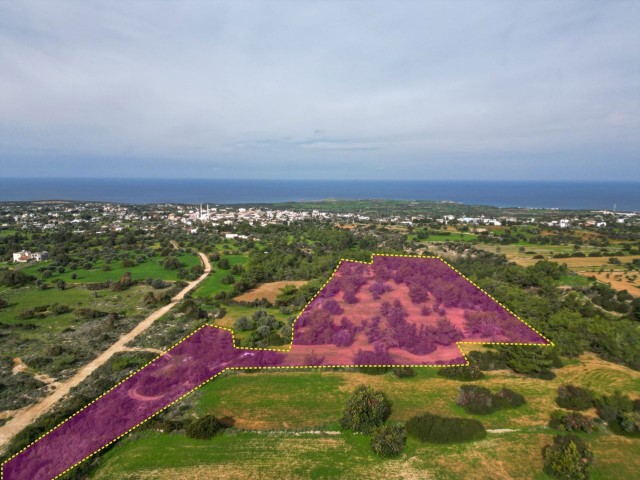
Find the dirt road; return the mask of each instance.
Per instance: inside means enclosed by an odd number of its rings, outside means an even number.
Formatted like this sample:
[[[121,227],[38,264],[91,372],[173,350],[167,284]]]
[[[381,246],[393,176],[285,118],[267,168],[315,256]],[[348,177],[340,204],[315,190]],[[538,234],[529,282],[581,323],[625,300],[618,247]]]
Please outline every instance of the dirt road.
[[[71,389],[79,384],[84,380],[94,371],[108,360],[115,353],[132,350],[125,345],[149,327],[172,308],[189,292],[205,279],[212,269],[206,254],[199,252],[200,257],[204,265],[204,273],[197,279],[191,282],[173,298],[170,303],[155,311],[148,316],[129,332],[121,337],[112,345],[93,360],[78,370],[76,374],[68,379],[57,384],[56,388],[52,393],[35,404],[25,408],[11,412],[13,418],[0,428],[0,451],[3,451],[10,439],[48,410],[68,393]]]

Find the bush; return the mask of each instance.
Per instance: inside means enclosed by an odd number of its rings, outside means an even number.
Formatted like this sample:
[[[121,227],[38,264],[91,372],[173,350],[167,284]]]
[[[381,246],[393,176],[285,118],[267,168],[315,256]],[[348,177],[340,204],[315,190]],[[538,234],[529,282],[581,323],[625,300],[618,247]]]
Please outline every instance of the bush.
[[[474,419],[443,417],[429,413],[426,413],[420,416],[414,416],[406,422],[406,429],[408,433],[423,442],[440,443],[450,443],[480,440],[486,436],[486,431],[482,423]]]
[[[406,367],[402,366],[400,367],[393,367],[392,372],[395,377],[400,378],[405,378],[414,377],[416,374],[414,369],[410,367]]]
[[[552,413],[549,423],[549,427],[557,429],[563,429],[570,432],[575,432],[579,431],[588,433],[593,431],[594,426],[593,421],[590,417],[587,417],[577,412],[568,412],[570,413],[558,410],[553,412]]]
[[[506,359],[498,352],[489,350],[485,351],[471,351],[467,356],[472,366],[473,365],[477,365],[480,370],[485,371],[499,370],[507,368]]]
[[[563,480],[585,480],[590,478],[590,473],[593,462],[593,454],[587,443],[582,440],[578,437],[572,434],[562,436],[555,436],[553,444],[545,446],[542,451],[544,466],[544,472],[555,478]]]
[[[208,439],[219,433],[225,427],[212,415],[208,415],[195,420],[186,427],[186,435],[191,438],[198,439]]]
[[[391,412],[391,404],[382,392],[374,390],[371,386],[359,385],[354,391],[346,403],[340,423],[342,428],[351,430],[356,432],[369,433],[374,429],[382,425],[387,419]]]
[[[461,406],[469,413],[484,415],[489,414],[501,409],[518,407],[526,402],[523,396],[509,389],[504,388],[494,395],[489,389],[475,385],[465,385],[460,388],[460,392],[456,402],[460,406]]]
[[[469,381],[476,380],[484,378],[484,374],[477,365],[471,365],[467,366],[458,366],[442,368],[438,370],[438,375],[446,378],[463,381]]]
[[[151,283],[152,288],[157,289],[162,289],[167,287],[168,285],[164,280],[160,279],[153,279]]]
[[[395,425],[385,424],[373,430],[371,441],[371,445],[373,452],[380,456],[387,457],[397,456],[403,451],[406,445],[406,431],[404,425]]]
[[[591,408],[593,401],[593,397],[590,391],[587,389],[570,385],[564,385],[558,388],[558,395],[556,398],[556,403],[561,407],[566,409],[579,411]]]

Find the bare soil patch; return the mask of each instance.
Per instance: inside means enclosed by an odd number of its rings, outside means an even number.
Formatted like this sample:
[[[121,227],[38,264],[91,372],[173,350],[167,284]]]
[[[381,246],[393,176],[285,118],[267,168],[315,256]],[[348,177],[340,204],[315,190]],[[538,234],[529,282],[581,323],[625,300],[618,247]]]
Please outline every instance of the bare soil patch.
[[[304,285],[308,281],[294,280],[288,280],[284,281],[280,281],[267,283],[262,284],[256,288],[248,291],[234,298],[234,300],[248,302],[259,300],[266,298],[269,302],[274,303],[281,290],[287,285],[293,285],[297,287]]]

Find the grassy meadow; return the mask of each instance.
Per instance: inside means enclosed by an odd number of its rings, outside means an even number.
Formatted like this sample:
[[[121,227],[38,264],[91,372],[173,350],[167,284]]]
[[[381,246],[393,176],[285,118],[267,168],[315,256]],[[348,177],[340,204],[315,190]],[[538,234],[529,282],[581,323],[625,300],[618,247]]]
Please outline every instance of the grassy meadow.
[[[115,261],[108,265],[109,270],[104,270],[105,265],[102,260],[97,261],[90,269],[79,268],[73,272],[68,270],[62,273],[55,271],[52,274],[46,281],[55,283],[60,278],[68,283],[93,283],[104,282],[108,280],[116,281],[122,277],[126,272],[130,272],[133,280],[144,280],[148,278],[160,279],[169,281],[173,281],[177,280],[177,274],[178,270],[171,270],[164,268],[161,264],[163,257],[153,257],[143,262],[127,267],[123,267],[121,261]],[[187,269],[193,266],[201,263],[198,254],[186,253],[177,257],[181,263],[185,265]],[[42,275],[38,272],[38,268],[46,266],[51,262],[48,261],[33,264],[21,270],[25,273],[42,279]],[[71,278],[72,273],[76,273],[76,279]]]
[[[498,479],[521,478],[548,479],[542,472],[541,449],[557,432],[546,427],[550,412],[557,408],[554,401],[557,388],[564,383],[586,386],[599,393],[611,393],[615,388],[638,399],[640,389],[640,373],[605,361],[590,353],[556,371],[558,377],[551,381],[526,378],[507,371],[488,372],[486,379],[473,382],[493,390],[508,387],[524,395],[527,403],[519,408],[503,410],[484,416],[468,414],[454,403],[461,383],[440,377],[435,368],[417,368],[417,377],[398,379],[389,374],[369,375],[356,372],[316,370],[270,371],[248,374],[235,372],[208,383],[194,393],[195,411],[234,418],[236,428],[210,440],[194,440],[179,434],[165,434],[153,431],[140,431],[121,442],[105,455],[93,477],[97,479],[224,478],[268,477],[287,478],[371,478]],[[445,445],[423,444],[409,437],[407,448],[399,458],[384,460],[370,452],[369,437],[339,431],[338,421],[346,398],[355,386],[364,383],[382,390],[393,403],[391,421],[404,421],[414,415],[429,412],[480,419],[487,429],[497,429],[479,442]],[[640,439],[617,436],[606,430],[584,435],[597,455],[593,479],[632,478],[640,468]]]

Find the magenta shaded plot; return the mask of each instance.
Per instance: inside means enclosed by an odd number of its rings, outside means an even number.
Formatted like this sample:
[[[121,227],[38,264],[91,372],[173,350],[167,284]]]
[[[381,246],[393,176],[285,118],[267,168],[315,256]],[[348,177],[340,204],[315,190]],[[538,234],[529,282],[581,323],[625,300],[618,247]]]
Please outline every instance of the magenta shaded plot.
[[[547,340],[438,258],[374,256],[371,264],[342,261],[334,275],[298,317],[295,323],[293,344],[288,352],[235,348],[229,331],[210,326],[203,327],[182,342],[37,441],[3,465],[4,480],[34,480],[54,478],[137,426],[142,422],[227,368],[303,366],[450,365],[467,363],[456,344],[467,342],[489,343],[550,344]]]
[[[451,365],[468,363],[457,346],[459,342],[547,344],[551,343],[519,319],[439,258],[381,256],[375,255],[372,263],[343,261],[330,280],[300,315],[295,324],[293,345],[285,363],[293,365]]]
[[[248,351],[234,348],[231,332],[210,326],[206,326],[135,374],[56,428],[5,464],[3,470],[5,480],[22,480],[51,479],[65,471],[130,430],[148,418],[230,366],[254,366],[277,365],[283,355],[272,351]]]

